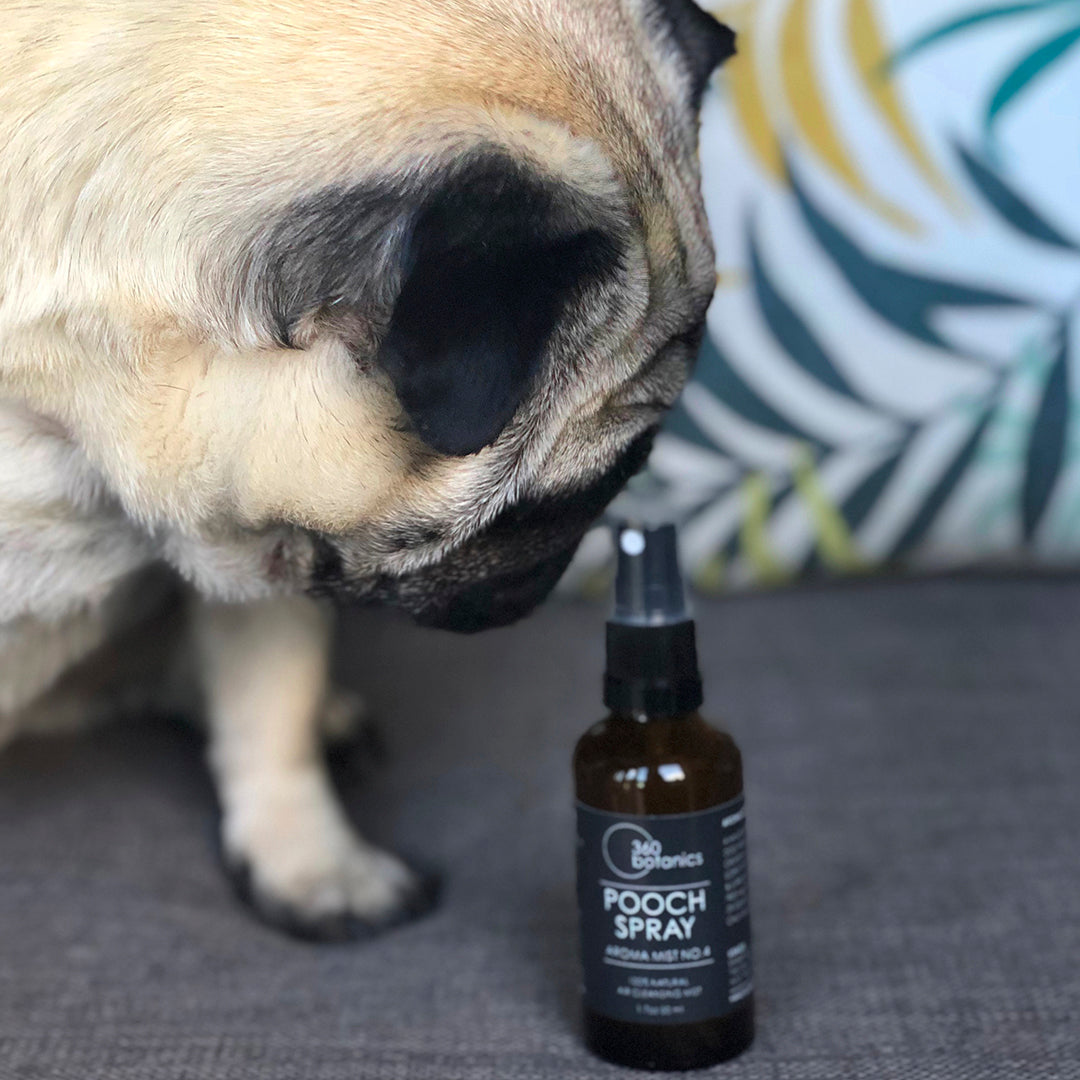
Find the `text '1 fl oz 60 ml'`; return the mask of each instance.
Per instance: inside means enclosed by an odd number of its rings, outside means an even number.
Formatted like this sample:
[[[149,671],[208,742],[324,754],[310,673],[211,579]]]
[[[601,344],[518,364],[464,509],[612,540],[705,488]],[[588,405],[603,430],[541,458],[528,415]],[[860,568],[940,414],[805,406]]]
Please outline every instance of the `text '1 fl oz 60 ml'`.
[[[677,559],[674,526],[652,529],[624,526],[617,530],[618,562],[615,611],[607,626],[606,719],[590,728],[577,744],[574,759],[578,830],[577,855],[586,1042],[593,1052],[616,1064],[648,1069],[677,1070],[706,1067],[734,1057],[751,1045],[755,1031],[741,754],[729,734],[707,724],[697,711],[703,700],[693,624],[688,614]]]

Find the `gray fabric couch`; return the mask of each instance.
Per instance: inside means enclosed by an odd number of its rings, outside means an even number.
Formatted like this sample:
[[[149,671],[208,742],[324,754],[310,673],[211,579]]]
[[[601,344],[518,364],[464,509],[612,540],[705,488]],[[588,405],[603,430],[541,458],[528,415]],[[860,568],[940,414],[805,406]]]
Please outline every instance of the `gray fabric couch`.
[[[236,904],[214,858],[214,804],[194,733],[164,720],[127,723],[77,736],[18,743],[0,758],[0,1080],[573,1080],[627,1075],[588,1057],[578,1042],[570,755],[575,737],[599,714],[603,611],[587,606],[552,605],[521,627],[469,640],[423,632],[384,614],[365,612],[346,619],[340,657],[342,677],[364,690],[381,722],[388,751],[379,759],[357,752],[338,768],[345,799],[370,836],[446,873],[445,897],[436,914],[362,946],[295,944],[255,922]],[[710,710],[733,729],[746,754],[759,1017],[759,1039],[750,1053],[715,1074],[739,1080],[1076,1080],[1080,1063],[1080,581],[967,579],[803,590],[699,605],[699,629]]]

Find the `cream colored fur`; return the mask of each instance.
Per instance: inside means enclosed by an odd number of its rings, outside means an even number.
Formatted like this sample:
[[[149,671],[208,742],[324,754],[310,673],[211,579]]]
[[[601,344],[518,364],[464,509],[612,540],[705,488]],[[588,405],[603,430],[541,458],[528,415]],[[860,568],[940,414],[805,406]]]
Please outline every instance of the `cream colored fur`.
[[[680,76],[643,29],[641,0],[178,0],[9,0],[0,4],[0,703],[0,741],[36,716],[66,673],[143,616],[126,585],[152,563],[172,565],[207,602],[196,618],[227,855],[249,867],[256,892],[311,919],[351,915],[375,924],[392,917],[417,883],[409,870],[355,836],[332,797],[318,756],[317,721],[328,700],[326,624],[312,601],[291,596],[311,572],[312,531],[345,535],[414,519],[450,522],[447,535],[405,553],[370,552],[369,569],[392,574],[438,560],[519,496],[558,492],[602,471],[621,446],[656,420],[654,385],[629,381],[671,334],[693,318],[712,289],[713,261],[697,187],[696,130],[678,106]],[[426,171],[481,142],[503,146],[609,205],[633,236],[617,295],[577,332],[592,348],[566,357],[561,376],[528,401],[496,444],[469,458],[414,460],[424,449],[403,429],[391,386],[313,324],[301,350],[280,348],[256,307],[243,253],[293,201],[326,187]],[[686,376],[681,370],[655,376],[666,387]]]

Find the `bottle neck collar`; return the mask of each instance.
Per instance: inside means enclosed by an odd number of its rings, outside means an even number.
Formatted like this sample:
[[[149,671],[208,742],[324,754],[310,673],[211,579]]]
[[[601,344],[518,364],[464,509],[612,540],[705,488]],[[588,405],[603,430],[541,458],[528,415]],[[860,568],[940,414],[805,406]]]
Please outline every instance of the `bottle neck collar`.
[[[695,626],[690,619],[678,623],[654,626],[641,626],[610,621],[607,625],[607,668],[605,676],[604,703],[612,711],[627,715],[642,714],[646,717],[668,717],[694,713],[703,702],[702,684],[697,662]]]

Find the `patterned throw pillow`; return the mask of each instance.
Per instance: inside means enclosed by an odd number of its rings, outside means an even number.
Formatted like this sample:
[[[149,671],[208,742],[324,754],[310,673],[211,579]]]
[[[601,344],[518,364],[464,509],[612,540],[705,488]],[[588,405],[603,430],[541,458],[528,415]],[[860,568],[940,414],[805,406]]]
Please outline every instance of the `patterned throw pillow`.
[[[1080,553],[1080,142],[1080,0],[731,0],[710,8],[740,32],[740,54],[719,76],[703,115],[702,157],[707,200],[719,251],[718,291],[699,368],[651,461],[650,502],[683,523],[684,564],[699,586],[710,589],[786,581],[815,568],[848,574],[893,565],[933,568],[990,561],[1065,561]],[[588,539],[570,574],[572,587],[603,579],[610,543],[600,531]]]

